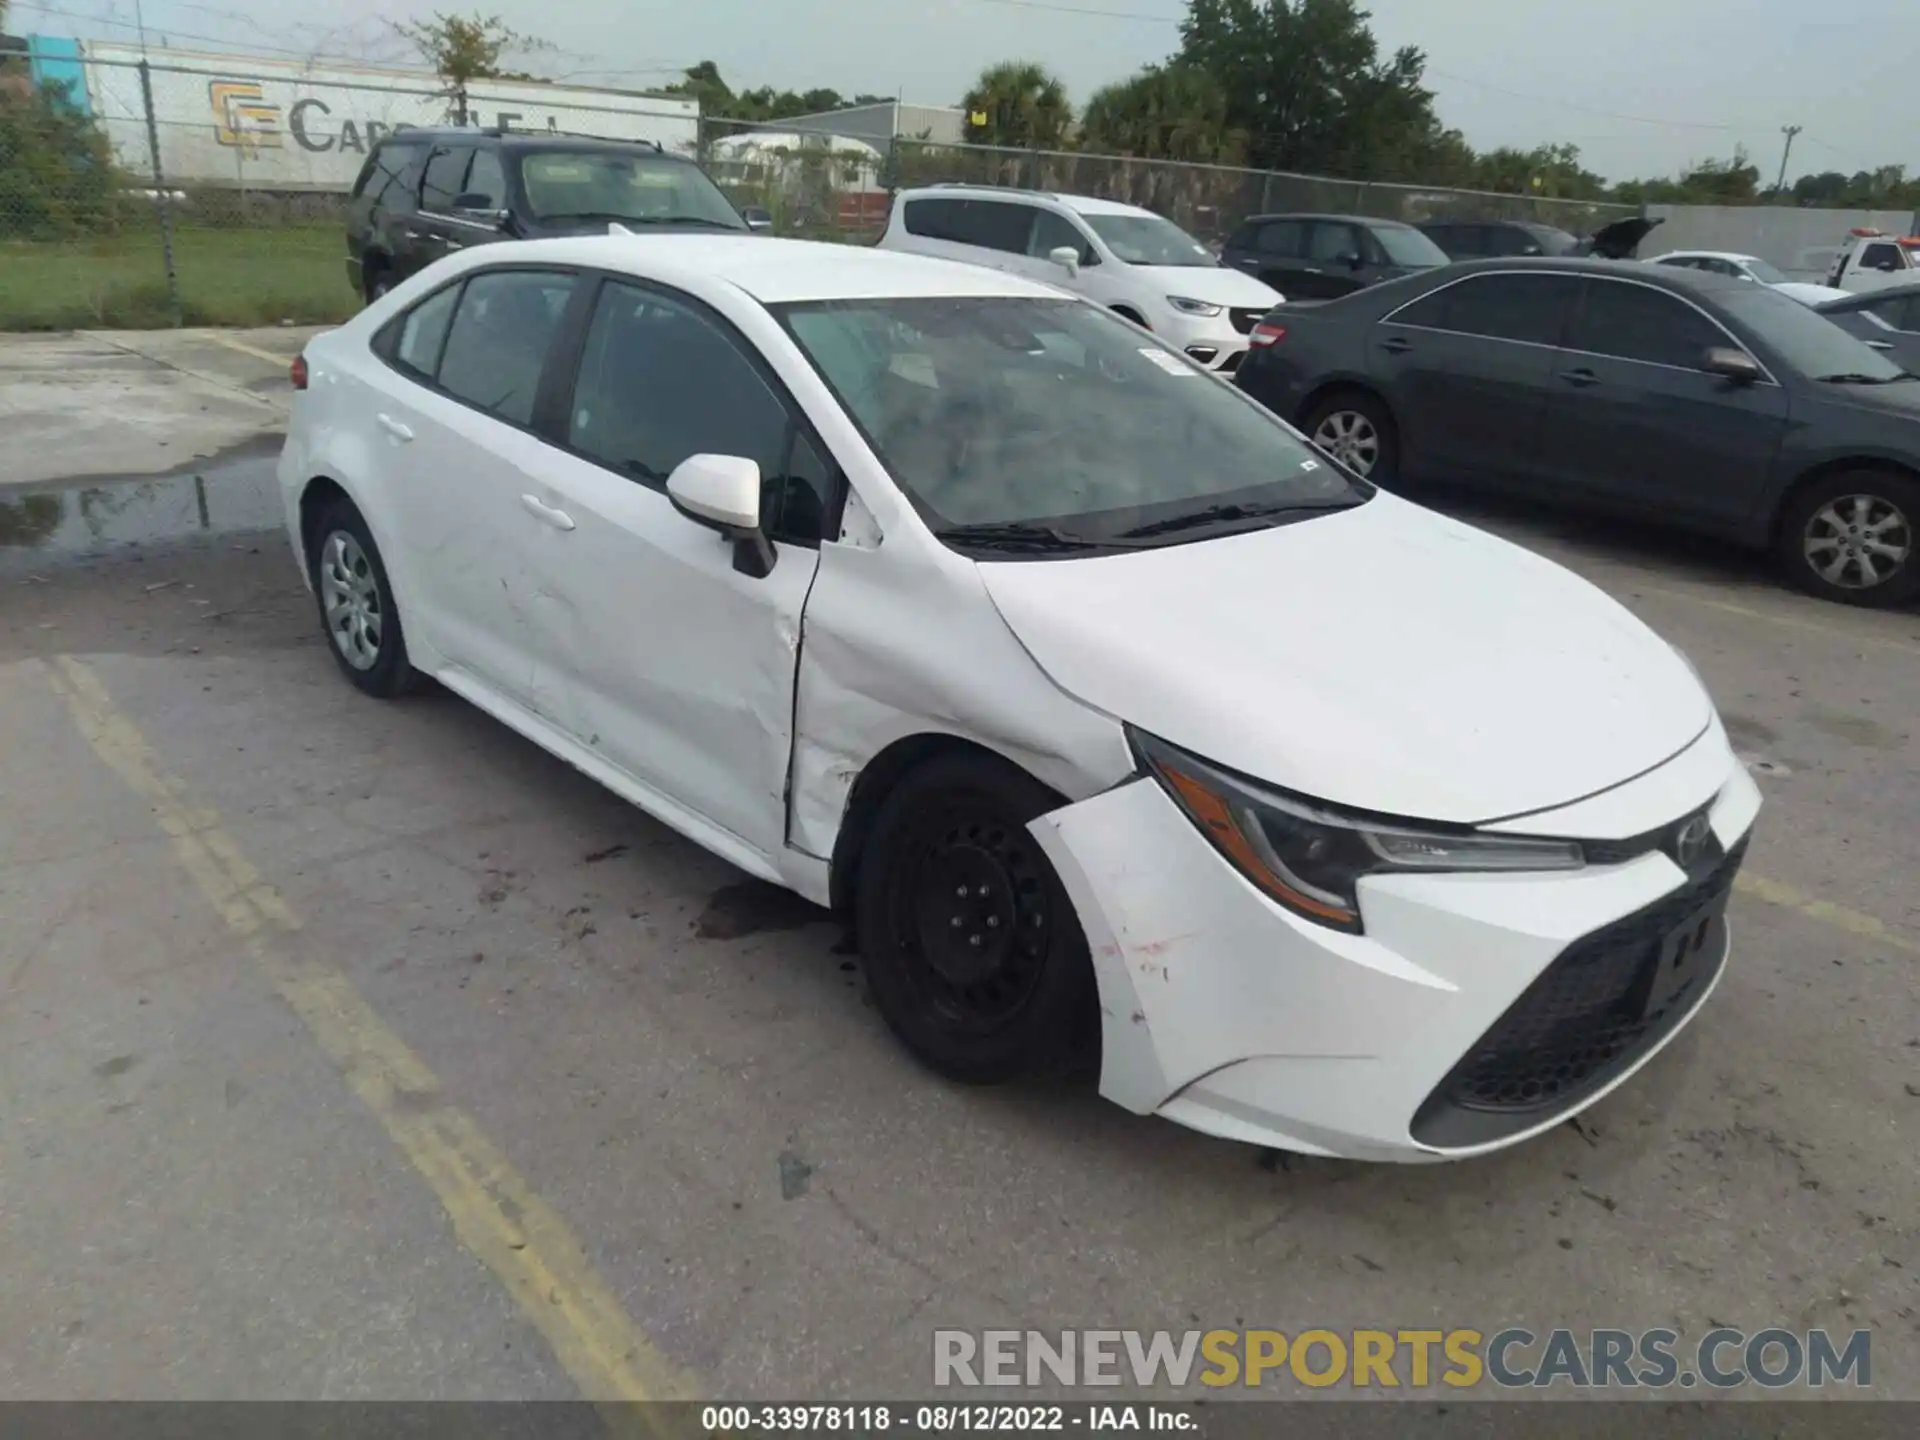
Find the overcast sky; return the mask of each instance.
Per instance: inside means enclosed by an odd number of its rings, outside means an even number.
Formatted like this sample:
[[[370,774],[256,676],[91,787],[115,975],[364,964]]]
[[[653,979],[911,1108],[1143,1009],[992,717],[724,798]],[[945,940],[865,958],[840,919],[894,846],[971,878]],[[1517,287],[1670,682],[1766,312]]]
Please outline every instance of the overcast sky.
[[[1374,28],[1384,51],[1409,43],[1425,50],[1441,116],[1480,148],[1572,140],[1591,167],[1612,178],[1665,173],[1743,144],[1770,182],[1779,162],[1783,124],[1801,124],[1789,173],[1898,163],[1920,169],[1920,130],[1906,113],[1920,49],[1920,3],[1911,0],[1606,0],[1599,4],[1555,4],[1548,0],[1373,0]],[[622,87],[664,82],[680,67],[711,57],[731,84],[899,93],[910,101],[952,105],[984,64],[1007,57],[1032,58],[1060,74],[1077,106],[1095,89],[1173,51],[1183,5],[1177,0],[479,0],[480,7],[560,47],[538,68]],[[326,51],[391,62],[409,54],[388,19],[474,4],[469,0],[199,0],[143,0],[147,30],[185,47],[213,40],[266,53]],[[135,0],[14,0],[10,29],[130,40]]]

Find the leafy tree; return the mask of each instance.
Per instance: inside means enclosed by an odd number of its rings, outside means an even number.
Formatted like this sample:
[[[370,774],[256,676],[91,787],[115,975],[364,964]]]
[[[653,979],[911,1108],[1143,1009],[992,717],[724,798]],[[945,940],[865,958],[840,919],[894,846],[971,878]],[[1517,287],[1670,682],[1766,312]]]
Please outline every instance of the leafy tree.
[[[1444,139],[1423,80],[1425,59],[1419,50],[1405,47],[1384,61],[1357,0],[1191,0],[1177,58],[1209,73],[1224,91],[1228,123],[1247,132],[1249,160],[1259,167],[1373,178],[1395,178]]]
[[[522,71],[503,70],[500,64],[506,55],[516,52],[535,52],[552,48],[549,43],[512,30],[498,15],[436,13],[430,20],[395,24],[396,31],[415,45],[429,65],[445,80],[455,107],[455,123],[467,123],[465,89],[475,79],[495,78],[529,81],[537,78]]]
[[[1571,144],[1541,145],[1525,151],[1505,146],[1477,156],[1466,184],[1470,188],[1523,195],[1592,201],[1604,199],[1608,190],[1604,178],[1580,165],[1580,148]]]
[[[962,99],[962,107],[968,114],[968,140],[986,145],[1039,149],[1062,149],[1066,144],[1073,117],[1062,83],[1039,63],[1015,60],[988,66]]]
[[[1082,119],[1081,146],[1088,151],[1156,159],[1236,165],[1245,158],[1246,133],[1228,124],[1225,93],[1210,74],[1190,65],[1175,63],[1147,67],[1131,78],[1102,88],[1089,99]]]
[[[36,86],[29,84],[0,88],[0,232],[27,237],[62,237],[110,225],[113,215],[114,187],[109,146],[98,125],[71,102],[68,86],[58,83]]]

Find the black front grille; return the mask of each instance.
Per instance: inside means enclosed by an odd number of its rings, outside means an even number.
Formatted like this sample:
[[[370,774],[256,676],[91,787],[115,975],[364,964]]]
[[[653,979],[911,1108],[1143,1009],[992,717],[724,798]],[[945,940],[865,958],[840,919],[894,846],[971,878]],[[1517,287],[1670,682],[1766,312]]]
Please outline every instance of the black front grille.
[[[1569,1109],[1612,1079],[1677,1025],[1714,979],[1724,947],[1725,921],[1723,907],[1746,849],[1744,840],[1732,850],[1704,860],[1688,884],[1638,912],[1574,943],[1548,966],[1473,1047],[1421,1106],[1411,1128],[1415,1140],[1435,1146],[1455,1148],[1489,1141],[1539,1123],[1551,1111]],[[1684,987],[1656,1006],[1648,1004],[1663,943],[1686,919],[1710,908],[1707,926],[1692,936],[1693,946],[1714,956]]]
[[[1250,333],[1257,322],[1268,312],[1264,309],[1248,308],[1230,308],[1229,313],[1230,321],[1237,332],[1243,335]]]

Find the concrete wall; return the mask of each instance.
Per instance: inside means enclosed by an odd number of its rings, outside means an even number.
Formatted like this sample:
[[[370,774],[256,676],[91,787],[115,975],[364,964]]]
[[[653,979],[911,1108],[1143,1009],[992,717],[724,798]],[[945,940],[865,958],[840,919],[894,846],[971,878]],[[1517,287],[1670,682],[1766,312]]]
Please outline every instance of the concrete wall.
[[[1814,209],[1762,206],[1732,206],[1648,205],[1647,215],[1665,220],[1640,246],[1639,257],[1646,260],[1673,250],[1713,250],[1754,255],[1775,265],[1795,279],[1822,283],[1834,254],[1851,227],[1875,227],[1896,235],[1914,233],[1920,221],[1912,212]]]

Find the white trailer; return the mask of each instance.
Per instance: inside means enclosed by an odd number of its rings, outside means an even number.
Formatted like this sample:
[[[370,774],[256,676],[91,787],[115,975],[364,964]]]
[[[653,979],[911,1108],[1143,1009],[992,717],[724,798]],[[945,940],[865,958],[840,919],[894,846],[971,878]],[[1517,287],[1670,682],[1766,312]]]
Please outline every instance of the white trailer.
[[[402,127],[458,123],[458,102],[430,72],[319,63],[310,64],[152,47],[147,53],[162,168],[168,185],[213,184],[277,192],[348,191],[376,139]],[[675,97],[533,82],[485,80],[467,86],[465,124],[521,130],[554,131],[653,142],[675,153],[694,154],[699,128],[699,103]],[[102,125],[118,163],[136,175],[150,173],[149,140],[138,65],[143,53],[133,46],[83,41],[79,48],[89,106]]]

